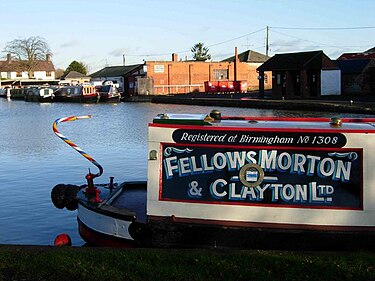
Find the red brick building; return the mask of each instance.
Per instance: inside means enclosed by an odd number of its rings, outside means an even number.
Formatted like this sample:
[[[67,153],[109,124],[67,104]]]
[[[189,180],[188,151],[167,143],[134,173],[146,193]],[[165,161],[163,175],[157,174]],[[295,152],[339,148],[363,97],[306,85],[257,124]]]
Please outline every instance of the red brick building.
[[[195,92],[205,92],[205,82],[221,82],[219,83],[238,81],[246,82],[245,90],[258,90],[259,86],[257,68],[269,58],[259,53],[249,50],[238,55],[236,48],[235,55],[220,62],[185,61],[179,60],[177,54],[172,54],[172,61],[146,61],[142,64],[127,66],[121,66],[107,67],[90,75],[94,81],[114,80],[119,81],[125,96],[142,95],[156,95],[179,94]],[[270,72],[265,76],[269,75],[270,79],[265,79],[265,83],[264,87],[268,89],[272,87],[272,81]]]
[[[259,53],[250,50],[237,55],[237,48],[234,57],[232,57],[219,62],[185,61],[179,60],[177,54],[172,54],[172,61],[146,61],[144,67],[145,77],[138,79],[138,94],[175,94],[195,92],[205,92],[204,84],[208,81],[243,81],[247,83],[246,90],[257,90],[259,86],[257,68],[269,58]],[[265,85],[266,88],[271,88],[272,84],[271,78]]]

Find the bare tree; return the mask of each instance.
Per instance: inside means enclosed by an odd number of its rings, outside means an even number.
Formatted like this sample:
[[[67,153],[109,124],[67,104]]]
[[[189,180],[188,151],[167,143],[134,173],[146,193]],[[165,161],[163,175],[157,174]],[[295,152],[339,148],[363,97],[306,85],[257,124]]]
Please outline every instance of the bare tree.
[[[16,39],[7,43],[5,47],[4,52],[11,55],[14,60],[20,61],[21,66],[25,68],[28,71],[29,77],[33,77],[33,72],[35,68],[38,63],[38,60],[45,60],[47,54],[50,54],[50,49],[48,45],[44,39],[38,36],[36,37],[31,37],[23,39]]]

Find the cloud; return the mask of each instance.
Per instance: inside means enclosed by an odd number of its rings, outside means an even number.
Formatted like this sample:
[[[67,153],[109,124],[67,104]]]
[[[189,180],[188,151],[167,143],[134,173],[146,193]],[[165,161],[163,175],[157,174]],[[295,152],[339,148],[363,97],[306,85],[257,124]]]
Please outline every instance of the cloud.
[[[212,60],[215,61],[220,61],[224,59],[226,59],[230,57],[234,56],[234,52],[223,52],[219,53],[211,53]]]
[[[286,40],[279,39],[274,41],[270,44],[270,51],[273,53],[297,52],[306,51],[322,50],[323,49],[321,45],[315,44],[304,44],[307,42],[296,39],[288,40]]]
[[[73,39],[69,41],[60,45],[61,48],[73,47],[79,45],[79,41],[78,41],[74,39]]]
[[[126,48],[119,48],[115,49],[110,52],[109,51],[109,55],[116,57],[122,56],[122,55],[126,53],[127,49],[126,51]]]

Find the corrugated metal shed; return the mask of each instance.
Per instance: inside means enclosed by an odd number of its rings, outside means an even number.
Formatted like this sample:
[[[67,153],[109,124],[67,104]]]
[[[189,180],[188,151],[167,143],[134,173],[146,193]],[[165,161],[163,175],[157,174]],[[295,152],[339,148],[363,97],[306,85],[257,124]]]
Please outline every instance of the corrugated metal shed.
[[[122,66],[116,66],[106,67],[100,70],[89,75],[91,78],[110,77],[123,76],[132,71],[142,66],[144,64],[134,64],[136,65]]]

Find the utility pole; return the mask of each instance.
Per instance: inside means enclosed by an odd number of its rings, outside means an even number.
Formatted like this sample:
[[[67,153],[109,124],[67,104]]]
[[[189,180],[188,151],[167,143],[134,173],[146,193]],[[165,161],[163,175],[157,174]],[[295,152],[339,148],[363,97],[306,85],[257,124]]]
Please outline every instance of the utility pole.
[[[269,48],[269,26],[267,26],[266,29],[266,56],[268,56]]]

